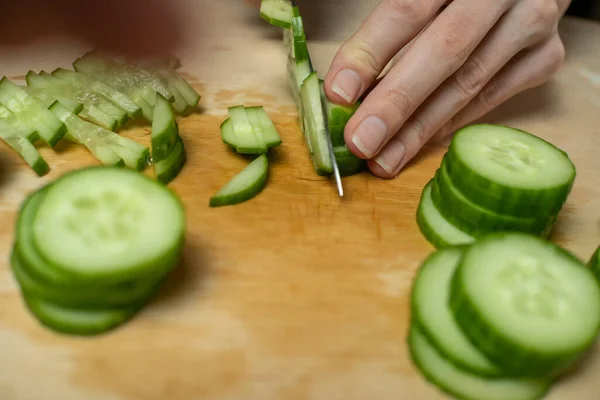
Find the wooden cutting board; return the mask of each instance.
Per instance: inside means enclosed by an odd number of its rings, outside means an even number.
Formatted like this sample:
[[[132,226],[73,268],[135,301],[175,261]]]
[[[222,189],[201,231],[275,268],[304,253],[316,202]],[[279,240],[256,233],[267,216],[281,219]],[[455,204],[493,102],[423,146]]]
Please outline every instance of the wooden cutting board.
[[[189,224],[184,266],[173,277],[158,299],[123,328],[97,338],[71,338],[44,329],[26,312],[7,265],[17,208],[28,193],[66,171],[97,163],[82,147],[66,147],[59,152],[41,149],[53,172],[39,179],[6,147],[0,148],[0,394],[2,400],[239,400],[351,400],[446,399],[420,377],[409,361],[405,341],[409,319],[408,296],[413,275],[420,262],[433,250],[417,230],[415,213],[422,187],[433,175],[446,148],[430,145],[395,181],[381,181],[365,173],[344,179],[347,197],[340,201],[331,182],[313,174],[296,121],[295,108],[286,83],[285,58],[280,35],[241,5],[207,0],[178,2],[186,15],[189,43],[180,53],[185,73],[201,93],[203,113],[179,120],[189,157],[187,166],[171,186],[186,203]],[[551,83],[522,94],[484,119],[532,131],[567,150],[578,168],[578,178],[552,238],[586,260],[600,241],[600,186],[598,181],[600,138],[600,25],[568,18],[561,28],[569,52],[567,64]],[[230,105],[265,105],[284,141],[273,157],[269,184],[258,198],[236,207],[208,209],[208,198],[248,163],[228,150],[219,138],[219,127]],[[0,71],[18,81],[30,69],[66,67],[87,48],[79,43],[49,39],[13,53],[0,49]],[[374,2],[345,2],[344,17],[339,16],[310,43],[317,68],[324,74],[340,41],[355,29]],[[597,378],[600,374],[600,351],[594,351],[579,371],[552,390],[548,400],[598,399]],[[122,134],[149,144],[148,128],[132,128]],[[209,16],[213,22],[200,25],[196,21]],[[328,1],[322,7],[331,11],[336,1]]]

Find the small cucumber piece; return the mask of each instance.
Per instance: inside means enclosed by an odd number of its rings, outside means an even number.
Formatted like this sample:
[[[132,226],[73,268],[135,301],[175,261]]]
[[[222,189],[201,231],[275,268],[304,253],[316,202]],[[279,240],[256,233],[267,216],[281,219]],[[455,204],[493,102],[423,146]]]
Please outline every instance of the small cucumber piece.
[[[332,173],[333,169],[328,147],[327,132],[323,110],[318,77],[316,72],[312,72],[304,81],[301,88],[301,95],[303,107],[303,113],[306,117],[307,126],[305,126],[313,148],[314,154],[313,158],[317,167],[317,171],[327,174]]]
[[[333,146],[342,146],[346,145],[344,135],[345,127],[347,123],[356,111],[360,105],[360,101],[351,106],[338,105],[328,100],[325,93],[323,85],[323,81],[320,81],[321,96],[325,105],[327,116],[329,132],[331,136]]]
[[[308,52],[307,42],[304,30],[303,21],[302,17],[299,16],[292,18],[293,49],[293,55],[296,60],[308,60],[309,56],[309,50]]]
[[[411,358],[413,362],[425,378],[443,392],[458,399],[467,400],[541,400],[551,387],[550,383],[542,379],[491,379],[474,375],[459,369],[443,357],[427,339],[418,325],[413,323],[409,328],[408,345]]]
[[[14,114],[0,104],[0,120],[8,124],[14,128],[15,132],[24,137],[32,143],[38,140],[39,138],[37,131],[27,124],[20,121]]]
[[[591,272],[582,262],[566,251],[550,242],[530,234],[511,232],[501,232],[485,235],[467,249],[454,276],[449,301],[457,323],[470,341],[491,361],[512,375],[529,376],[547,376],[559,373],[568,367],[594,343],[600,331],[600,285]]]
[[[547,217],[558,213],[569,195],[576,176],[575,167],[567,154],[550,143],[529,133],[508,127],[488,124],[475,124],[463,128],[456,133],[450,145],[447,155],[447,172],[455,185],[467,198],[485,208],[504,214],[523,217]]]
[[[81,280],[111,283],[164,274],[165,262],[181,252],[186,227],[184,207],[176,195],[163,185],[138,172],[122,168],[100,167],[88,167],[63,175],[47,188],[44,199],[39,206],[33,221],[33,241],[41,257],[51,266]]]
[[[502,376],[502,370],[488,360],[465,336],[455,321],[447,300],[449,296],[452,278],[461,258],[464,254],[466,246],[444,248],[434,252],[421,264],[412,288],[411,301],[411,314],[423,333],[443,357],[449,360],[460,368],[476,375],[491,377],[497,377]]]
[[[43,103],[46,108],[50,108],[56,101],[60,101],[68,110],[74,114],[78,115],[82,112],[84,107],[83,104],[73,100],[67,97],[53,95],[47,90],[34,87],[21,87],[25,91],[31,96]]]
[[[257,134],[253,128],[244,105],[239,105],[228,108],[228,113],[233,125],[234,134],[236,138],[236,149],[239,154],[263,154],[268,150],[265,142]]]
[[[222,141],[234,149],[236,149],[236,138],[233,129],[233,124],[230,118],[227,118],[220,126],[220,130]]]
[[[286,0],[262,0],[260,8],[260,17],[272,25],[287,29],[291,28],[291,24],[293,16],[292,7],[291,3]]]
[[[0,120],[0,139],[13,149],[33,170],[38,176],[43,176],[49,171],[49,167],[46,161],[41,156],[33,144],[24,136],[18,133],[16,129],[2,120]]]
[[[268,160],[266,154],[262,154],[254,160],[243,170],[235,176],[216,194],[210,200],[209,207],[217,207],[238,204],[246,201],[258,195],[263,189],[266,184],[268,176]]]
[[[349,176],[354,175],[366,169],[366,160],[361,159],[357,157],[344,145],[334,147],[334,152],[340,173],[341,176]]]
[[[40,102],[11,81],[5,77],[0,80],[0,103],[7,109],[12,112],[19,121],[32,127],[39,135],[46,144],[53,147],[63,138],[67,130],[66,126]]]
[[[159,162],[154,164],[155,173],[158,181],[166,185],[176,178],[183,168],[187,161],[184,143],[180,137],[178,137],[175,146],[167,158]]]
[[[435,247],[440,248],[456,245],[467,244],[474,242],[475,238],[465,232],[458,229],[443,217],[432,201],[431,192],[435,188],[435,184],[432,179],[425,186],[422,192],[417,211],[417,223],[421,232],[427,241]]]
[[[267,147],[270,148],[276,147],[282,144],[281,138],[274,124],[262,106],[248,107],[247,110],[250,113],[254,113],[256,123],[261,127],[262,135]],[[254,127],[254,121],[253,124]]]
[[[166,100],[163,96],[157,93],[155,103],[151,137],[152,145],[152,157],[155,162],[159,162],[167,158],[172,151],[178,138],[178,128],[173,108],[170,102]]]

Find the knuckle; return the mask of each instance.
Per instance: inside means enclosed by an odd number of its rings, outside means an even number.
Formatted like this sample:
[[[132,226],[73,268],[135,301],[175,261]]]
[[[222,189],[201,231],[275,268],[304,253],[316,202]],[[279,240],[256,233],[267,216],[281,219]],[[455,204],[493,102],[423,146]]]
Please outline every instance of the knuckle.
[[[461,62],[467,58],[471,51],[471,48],[475,46],[472,42],[473,38],[477,35],[473,35],[471,31],[471,24],[458,18],[455,18],[447,23],[446,28],[438,33],[436,42],[437,42],[440,50],[445,57],[454,62]]]
[[[401,16],[406,20],[420,20],[429,17],[430,1],[410,0],[383,0],[382,4],[386,12],[390,13],[390,15]]]
[[[465,63],[454,75],[454,81],[456,85],[463,94],[468,97],[471,97],[478,93],[485,84],[488,77],[488,72],[486,67],[481,58],[473,55]]]
[[[397,119],[403,119],[411,113],[412,104],[412,100],[406,89],[401,85],[396,84],[389,87],[385,90],[384,97],[387,103],[384,103],[393,106],[394,116]]]
[[[347,42],[344,46],[343,52],[346,60],[352,60],[352,62],[358,69],[366,72],[370,75],[377,75],[382,68],[377,58],[374,54],[371,47],[366,43],[360,41],[355,43]]]
[[[476,103],[478,103],[482,109],[489,109],[493,107],[495,103],[495,100],[498,95],[500,91],[499,78],[492,78],[479,93],[476,99]]]
[[[431,134],[430,130],[427,128],[427,124],[420,119],[417,118],[412,121],[412,125],[411,129],[412,129],[415,135],[416,142],[416,146],[420,147],[424,145],[429,141]]]
[[[555,27],[560,17],[560,10],[556,0],[530,0],[530,6],[528,11],[526,14],[526,24],[532,30],[533,36],[542,35],[548,32]]]

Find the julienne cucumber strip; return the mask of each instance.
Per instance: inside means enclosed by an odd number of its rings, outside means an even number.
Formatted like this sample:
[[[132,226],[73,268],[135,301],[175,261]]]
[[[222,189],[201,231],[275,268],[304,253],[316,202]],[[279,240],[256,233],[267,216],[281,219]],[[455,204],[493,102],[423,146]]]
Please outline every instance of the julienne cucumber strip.
[[[428,242],[436,248],[441,248],[455,245],[468,244],[474,242],[475,238],[467,233],[457,228],[445,219],[433,203],[431,193],[435,188],[435,184],[432,179],[425,186],[422,192],[417,211],[417,224],[421,232]]]
[[[412,286],[411,301],[411,316],[418,324],[422,333],[434,346],[443,357],[467,372],[486,377],[502,377],[502,370],[488,360],[465,336],[456,323],[447,301],[449,294],[453,275],[465,251],[468,246],[456,246],[442,249],[432,253],[421,265]]]
[[[22,86],[21,88],[28,94],[34,98],[40,101],[46,108],[50,108],[54,103],[58,101],[70,111],[74,114],[78,115],[82,112],[84,107],[83,104],[68,97],[53,95],[47,90],[36,87],[28,87]]]
[[[5,106],[0,105],[0,120],[8,124],[13,127],[15,132],[24,137],[32,143],[39,139],[39,135],[37,131],[29,125],[21,121],[10,111],[4,107]]]
[[[235,176],[221,189],[211,198],[209,203],[210,207],[217,207],[238,204],[246,201],[258,195],[263,189],[268,179],[268,160],[266,154],[262,154],[253,161],[243,170]]]
[[[65,125],[37,100],[28,94],[18,86],[5,77],[0,80],[0,104],[13,113],[20,122],[28,125],[37,131],[43,141],[51,147],[54,147],[66,133],[67,130]]]
[[[456,398],[464,400],[537,400],[542,399],[550,389],[550,383],[544,379],[507,378],[491,379],[468,373],[458,368],[440,354],[423,333],[420,327],[414,321],[409,328],[408,343],[409,352],[413,362],[430,383],[434,384],[439,390]]]
[[[35,147],[27,138],[24,134],[20,134],[14,127],[0,119],[0,139],[13,149],[32,169],[38,176],[43,176],[49,171],[49,167],[46,161],[41,156]]]
[[[457,188],[469,199],[488,209],[504,214],[522,217],[545,217],[556,214],[562,207],[570,192],[576,176],[575,167],[566,153],[550,143],[527,132],[503,126],[484,124],[475,124],[463,128],[456,133],[450,145],[447,155],[447,172]]]
[[[293,16],[291,1],[283,0],[262,0],[259,14],[261,18],[268,22],[272,25],[287,29],[291,28],[291,24]]]
[[[444,158],[434,178],[437,189],[432,191],[432,199],[436,207],[447,220],[458,228],[474,236],[491,232],[504,230],[526,232],[547,237],[557,216],[530,218],[504,215],[485,209],[467,198],[456,188],[447,171],[448,160]]]
[[[172,151],[179,137],[178,131],[178,127],[172,105],[161,95],[157,92],[154,113],[151,137],[153,162],[159,162],[167,158]]]
[[[589,269],[578,259],[555,244],[530,234],[501,232],[486,235],[480,238],[466,250],[453,278],[449,299],[450,306],[457,323],[465,335],[486,357],[511,375],[526,376],[550,376],[559,374],[569,367],[591,347],[600,333],[600,284]]]
[[[40,255],[50,266],[81,281],[94,281],[99,284],[121,282],[164,274],[166,262],[181,252],[186,225],[184,208],[177,196],[163,185],[138,172],[127,169],[106,167],[88,167],[63,175],[48,188],[35,214],[32,227],[34,244]]]

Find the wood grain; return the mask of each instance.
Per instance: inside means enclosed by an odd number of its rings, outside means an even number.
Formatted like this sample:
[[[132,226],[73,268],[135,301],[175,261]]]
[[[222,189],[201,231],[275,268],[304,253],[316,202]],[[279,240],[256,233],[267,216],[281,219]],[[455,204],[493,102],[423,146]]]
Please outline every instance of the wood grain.
[[[46,148],[40,149],[53,170],[47,177],[40,179],[4,146],[0,151],[0,398],[4,400],[183,400],[284,399],[288,400],[441,399],[446,398],[422,379],[409,361],[405,344],[409,316],[408,297],[411,281],[418,264],[433,250],[416,229],[415,212],[421,189],[432,176],[446,148],[430,145],[395,181],[381,181],[365,173],[343,180],[348,196],[340,201],[331,182],[313,174],[296,121],[294,104],[286,86],[285,57],[278,32],[258,21],[251,10],[206,0],[178,2],[189,19],[188,36],[211,39],[194,41],[180,51],[184,70],[202,95],[202,112],[179,120],[189,157],[187,166],[171,186],[185,202],[189,223],[184,265],[172,278],[157,300],[126,326],[107,335],[88,339],[60,336],[40,327],[24,308],[7,264],[17,207],[29,192],[67,171],[97,162],[82,147],[68,146],[57,153]],[[600,241],[599,131],[600,85],[590,74],[600,74],[600,26],[569,18],[560,26],[568,48],[568,62],[552,82],[519,96],[484,119],[532,131],[568,151],[578,168],[578,177],[570,199],[560,217],[553,239],[586,260]],[[283,137],[283,145],[274,154],[268,186],[258,198],[236,207],[208,209],[209,197],[247,164],[247,160],[230,152],[220,140],[219,127],[229,105],[263,104]],[[86,46],[59,39],[25,48],[19,55],[0,52],[1,72],[17,79],[29,70],[67,66]],[[553,389],[548,400],[597,399],[597,377],[600,373],[600,351],[594,351],[578,371]],[[324,74],[342,37],[331,38],[324,33],[310,42],[317,67]],[[348,14],[341,36],[351,33],[374,2],[355,2]],[[148,144],[148,128],[136,127],[122,134]],[[206,13],[221,23],[201,26],[192,23],[199,13]]]

